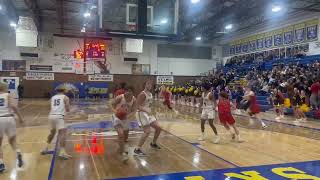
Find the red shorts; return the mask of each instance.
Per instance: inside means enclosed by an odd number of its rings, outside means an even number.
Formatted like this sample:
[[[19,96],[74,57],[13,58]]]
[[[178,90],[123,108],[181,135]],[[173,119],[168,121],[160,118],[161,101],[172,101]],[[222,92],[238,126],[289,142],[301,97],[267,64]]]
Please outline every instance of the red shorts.
[[[221,123],[225,125],[232,125],[236,122],[235,121],[231,113],[219,113],[219,118]]]
[[[250,114],[252,114],[252,115],[260,113],[260,108],[258,104],[254,104],[256,105],[252,105],[250,108]]]
[[[170,100],[166,100],[162,103],[170,109],[172,109],[171,105],[171,101]]]

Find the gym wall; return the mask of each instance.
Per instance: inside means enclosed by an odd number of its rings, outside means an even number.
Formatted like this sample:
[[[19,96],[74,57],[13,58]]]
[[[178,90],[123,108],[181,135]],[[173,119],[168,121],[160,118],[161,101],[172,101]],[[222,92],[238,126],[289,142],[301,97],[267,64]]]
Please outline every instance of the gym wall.
[[[25,72],[17,72],[15,77],[19,77],[22,81],[21,83],[24,87],[24,97],[29,98],[48,98],[51,91],[53,91],[53,82],[66,82],[70,83],[81,82],[88,82],[88,78],[87,75],[83,75],[64,73],[55,73],[55,79],[54,81],[24,80]],[[111,94],[114,90],[115,85],[125,82],[128,86],[133,86],[135,90],[135,94],[136,94],[143,90],[143,83],[148,80],[152,80],[155,85],[156,81],[156,76],[152,75],[114,75],[114,81],[109,83],[109,88],[108,90]],[[183,84],[188,81],[198,78],[194,76],[174,76],[174,80],[176,84]],[[10,72],[0,72],[0,76],[5,77],[10,77]]]
[[[143,53],[124,53],[122,50],[122,39],[113,38],[111,41],[104,41],[107,46],[107,61],[111,65],[110,74],[132,74],[132,63],[124,62],[124,57],[130,57],[139,59],[135,64],[145,64],[150,65],[150,75],[167,75],[190,76],[196,76],[202,73],[207,72],[215,68],[215,61],[212,56],[207,56],[206,58],[188,57],[190,58],[182,57],[176,57],[175,54],[168,52],[167,57],[159,56],[157,50],[159,44],[166,46],[168,42],[162,42],[154,40],[144,40]],[[76,60],[73,56],[74,51],[78,49],[83,49],[83,39],[59,37],[53,36],[49,34],[44,34],[40,35],[41,43],[38,48],[34,49],[20,48],[15,46],[15,34],[12,32],[0,32],[0,41],[5,43],[0,43],[1,56],[1,60],[26,60],[26,70],[29,71],[31,65],[37,65],[52,66],[52,72],[67,73],[75,72],[75,68],[72,62]],[[39,54],[39,58],[36,60],[27,60],[19,55],[23,51],[32,51]],[[191,49],[197,50],[199,46],[211,50],[212,46],[208,45],[204,45],[188,44]]]

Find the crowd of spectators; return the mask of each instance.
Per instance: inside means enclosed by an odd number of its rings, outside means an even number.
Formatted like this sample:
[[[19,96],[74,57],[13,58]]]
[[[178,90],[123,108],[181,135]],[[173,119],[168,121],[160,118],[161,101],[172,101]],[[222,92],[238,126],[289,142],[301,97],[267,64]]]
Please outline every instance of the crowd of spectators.
[[[286,98],[291,98],[295,96],[301,96],[305,97],[306,101],[305,103],[313,109],[320,109],[320,60],[311,64],[296,64],[288,65],[282,64],[273,66],[272,70],[267,70],[253,69],[247,72],[243,73],[239,73],[234,69],[229,71],[225,73],[217,72],[202,79],[201,81],[204,82],[206,81],[211,83],[215,90],[219,90],[223,89],[229,91],[234,99],[238,99],[238,95],[243,94],[243,87],[248,86],[259,95],[264,95],[268,96],[272,93],[278,91],[286,95]],[[241,80],[245,81],[245,83],[235,83]],[[193,85],[189,83],[187,86]]]

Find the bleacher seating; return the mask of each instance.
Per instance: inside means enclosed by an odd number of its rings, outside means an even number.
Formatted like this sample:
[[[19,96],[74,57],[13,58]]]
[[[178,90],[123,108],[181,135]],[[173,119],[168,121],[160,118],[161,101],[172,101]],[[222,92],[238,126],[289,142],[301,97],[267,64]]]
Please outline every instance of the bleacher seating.
[[[302,58],[286,58],[269,61],[260,63],[245,64],[239,65],[229,65],[224,67],[224,73],[227,73],[229,70],[234,69],[239,72],[244,73],[249,72],[247,71],[252,70],[252,68],[259,68],[262,70],[272,70],[272,67],[276,65],[283,64],[287,64],[285,65],[291,64],[295,64],[299,63],[304,65],[313,63],[317,61],[320,61],[320,55],[315,55],[311,56],[307,56]],[[272,109],[273,105],[269,104],[268,99],[269,95],[265,95],[267,96],[257,96],[258,103],[260,104],[261,110],[262,111],[264,112]],[[293,115],[293,109],[291,108],[285,108],[285,114],[289,115]],[[315,118],[314,115],[314,111],[311,111],[306,113],[307,117]]]
[[[249,64],[235,65],[231,65],[225,66],[223,70],[224,70],[225,73],[232,69],[235,69],[242,72],[246,72],[252,69],[253,68],[259,68],[262,70],[271,70],[274,65],[283,64],[298,64],[296,63],[303,64],[307,64],[312,63],[316,61],[320,60],[320,55],[315,55],[311,56],[307,56],[302,58],[288,58],[278,59],[270,61],[258,63],[257,62]]]

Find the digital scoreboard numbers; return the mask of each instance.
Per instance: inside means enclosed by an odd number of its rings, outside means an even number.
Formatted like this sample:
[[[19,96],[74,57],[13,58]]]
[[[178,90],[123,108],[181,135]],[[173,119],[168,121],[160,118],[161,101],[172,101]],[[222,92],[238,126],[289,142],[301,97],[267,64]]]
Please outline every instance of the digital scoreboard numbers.
[[[105,46],[104,44],[96,43],[88,43],[90,44],[86,44],[87,58],[105,58]]]
[[[86,54],[86,58],[99,58],[104,59],[105,57],[106,49],[104,44],[96,43],[90,43],[86,44],[86,50],[85,48]],[[74,51],[74,58],[78,59],[82,59],[84,58],[84,54],[83,50],[77,49],[79,50]]]

